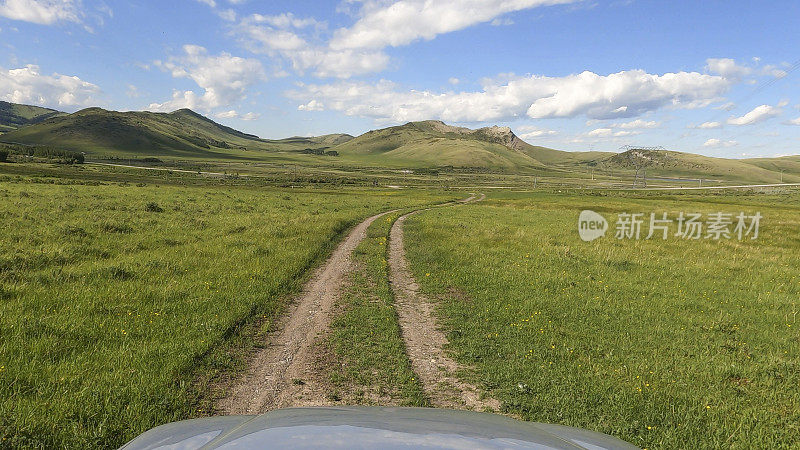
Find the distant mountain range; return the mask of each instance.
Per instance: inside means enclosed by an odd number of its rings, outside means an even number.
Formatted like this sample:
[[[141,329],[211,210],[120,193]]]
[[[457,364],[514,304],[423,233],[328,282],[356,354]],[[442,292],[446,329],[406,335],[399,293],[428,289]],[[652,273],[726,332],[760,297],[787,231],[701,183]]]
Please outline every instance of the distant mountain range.
[[[164,157],[196,159],[259,160],[404,168],[455,168],[511,172],[559,171],[564,173],[596,171],[600,174],[614,174],[646,167],[650,176],[720,179],[767,183],[800,181],[800,156],[751,159],[724,159],[679,152],[634,150],[623,153],[599,152],[567,152],[529,144],[518,137],[507,127],[488,127],[475,130],[447,125],[440,121],[424,121],[370,131],[357,137],[344,134],[268,140],[227,127],[188,109],[182,109],[169,113],[108,111],[100,108],[89,108],[70,114],[40,107],[0,102],[0,142],[48,146],[87,153],[87,159],[113,157],[133,158]]]

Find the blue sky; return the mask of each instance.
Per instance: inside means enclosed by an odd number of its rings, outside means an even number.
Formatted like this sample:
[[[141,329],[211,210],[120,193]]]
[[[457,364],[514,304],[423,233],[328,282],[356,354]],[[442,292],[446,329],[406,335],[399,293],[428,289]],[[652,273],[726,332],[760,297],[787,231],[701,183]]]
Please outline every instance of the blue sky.
[[[186,106],[238,129],[270,138],[343,132],[356,135],[373,128],[432,118],[464,126],[508,125],[529,143],[567,150],[615,150],[626,144],[663,146],[669,149],[731,158],[800,154],[800,70],[796,70],[800,1],[515,0],[356,0],[314,1],[198,0],[105,2],[90,0],[0,0],[0,100],[47,106],[71,112],[92,105],[118,110],[170,111]]]

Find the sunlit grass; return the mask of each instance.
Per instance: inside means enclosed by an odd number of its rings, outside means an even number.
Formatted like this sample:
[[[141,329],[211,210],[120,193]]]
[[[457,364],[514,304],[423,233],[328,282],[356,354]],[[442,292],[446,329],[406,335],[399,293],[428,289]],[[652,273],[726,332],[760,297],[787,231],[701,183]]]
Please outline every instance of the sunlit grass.
[[[0,247],[0,447],[115,447],[154,425],[202,414],[193,400],[192,374],[202,357],[223,345],[239,325],[263,315],[268,321],[280,313],[285,295],[297,290],[309,268],[325,255],[347,227],[378,211],[439,201],[441,194],[411,191],[353,190],[303,190],[214,186],[187,187],[140,185],[52,185],[22,181],[0,183],[0,215],[3,225]]]
[[[416,276],[425,292],[441,300],[438,309],[457,359],[473,369],[464,374],[502,400],[507,410],[527,419],[583,427],[609,433],[647,448],[761,448],[796,447],[800,442],[800,343],[797,316],[800,293],[800,196],[645,196],[640,198],[496,193],[484,202],[456,208],[436,209],[413,217],[406,225],[408,254]],[[765,216],[758,241],[684,241],[676,238],[636,242],[613,239],[613,225],[617,212],[671,212],[760,212]],[[576,218],[582,209],[594,209],[609,218],[612,229],[607,237],[590,243],[579,241]]]

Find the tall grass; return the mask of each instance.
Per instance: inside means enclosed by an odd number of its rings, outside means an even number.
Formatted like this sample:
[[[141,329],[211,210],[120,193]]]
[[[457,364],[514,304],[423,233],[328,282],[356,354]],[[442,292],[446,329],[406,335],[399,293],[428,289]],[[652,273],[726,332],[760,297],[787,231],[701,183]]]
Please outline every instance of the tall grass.
[[[796,448],[800,443],[800,344],[797,315],[800,292],[800,237],[800,195],[763,196],[747,195],[610,197],[546,194],[497,194],[483,203],[433,210],[413,217],[406,225],[408,256],[423,290],[440,301],[438,311],[449,334],[450,347],[459,361],[472,368],[463,374],[502,400],[506,410],[531,420],[583,427],[609,433],[646,448]],[[761,212],[764,216],[759,240],[689,241],[678,240],[618,241],[611,235],[588,244],[578,239],[577,214],[586,208],[603,213],[613,226],[616,214],[623,212],[732,212]]]

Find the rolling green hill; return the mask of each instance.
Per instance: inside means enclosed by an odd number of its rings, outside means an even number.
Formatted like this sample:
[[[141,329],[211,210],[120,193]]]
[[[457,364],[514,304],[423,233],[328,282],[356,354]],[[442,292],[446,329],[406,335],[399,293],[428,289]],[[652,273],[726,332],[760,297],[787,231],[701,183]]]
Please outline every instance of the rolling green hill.
[[[100,108],[88,108],[69,115],[48,118],[35,125],[12,131],[0,136],[0,141],[34,145],[47,145],[70,150],[81,151],[93,156],[117,156],[126,157],[159,156],[223,159],[247,157],[241,151],[292,150],[327,147],[346,141],[346,135],[335,135],[307,138],[294,138],[282,140],[263,140],[257,136],[244,133],[215,122],[189,109],[183,109],[170,113],[108,111]]]
[[[441,167],[445,166],[516,170],[545,167],[536,157],[534,151],[525,152],[523,148],[533,147],[521,141],[507,128],[495,127],[472,130],[466,128],[450,126],[438,121],[410,122],[404,125],[371,131],[332,148],[346,159],[356,160],[371,164],[411,167]]]
[[[516,173],[548,173],[583,177],[591,171],[600,176],[624,179],[634,172],[637,164],[645,164],[648,177],[699,179],[754,183],[800,182],[800,156],[750,159],[725,159],[671,151],[632,150],[624,153],[596,152],[567,152],[529,144],[517,137],[510,128],[497,126],[473,129],[448,125],[440,121],[422,121],[370,131],[357,137],[343,134],[268,140],[227,127],[188,109],[167,113],[110,111],[99,108],[88,108],[69,115],[45,108],[0,102],[0,131],[7,130],[0,138],[0,142],[48,146],[60,149],[86,153],[89,158],[120,157],[124,158],[159,157],[213,160],[244,160],[280,163],[398,168],[455,168]]]
[[[39,123],[49,118],[61,116],[67,114],[56,110],[36,106],[19,104],[0,101],[0,133],[11,131],[27,125]]]
[[[601,154],[599,157],[586,161],[571,163],[575,166],[594,167],[599,174],[626,171],[634,172],[637,167],[644,168],[649,177],[667,177],[712,180],[727,180],[751,183],[781,183],[780,169],[784,170],[783,182],[800,182],[800,157],[748,159],[735,159],[717,158],[694,154],[672,151],[630,150],[622,153]]]

